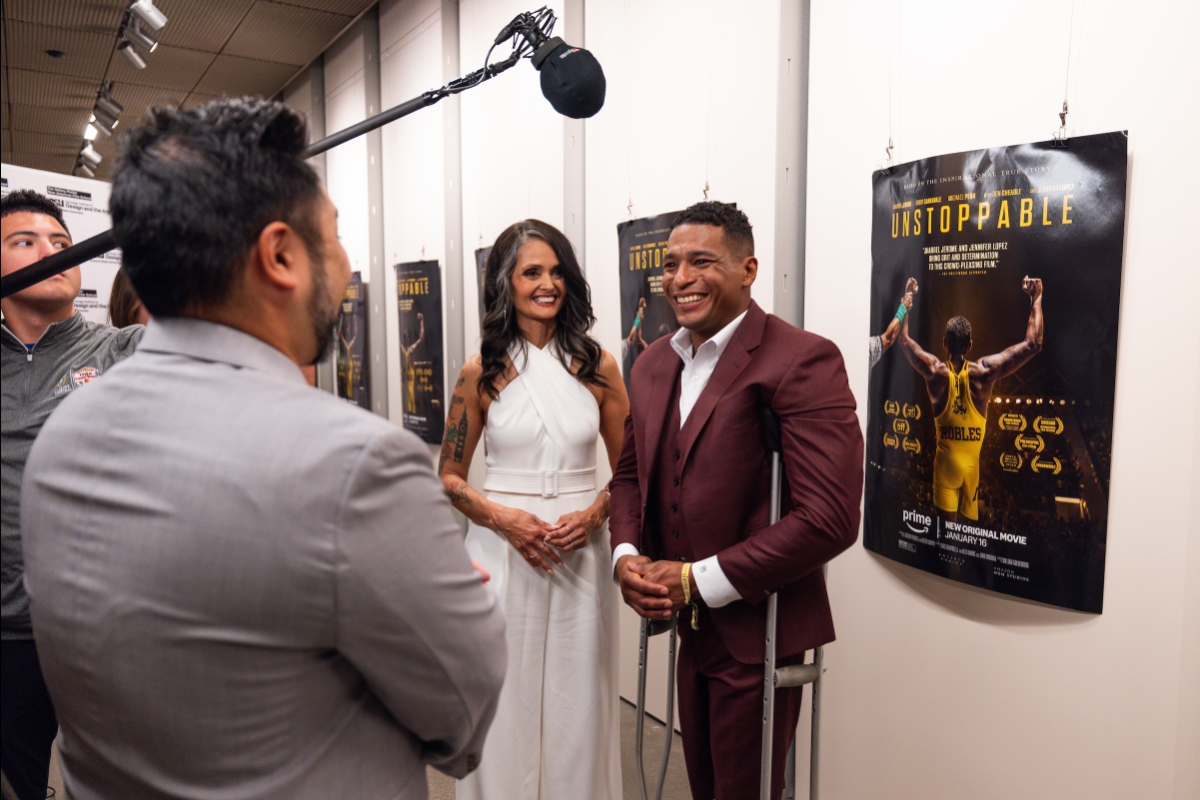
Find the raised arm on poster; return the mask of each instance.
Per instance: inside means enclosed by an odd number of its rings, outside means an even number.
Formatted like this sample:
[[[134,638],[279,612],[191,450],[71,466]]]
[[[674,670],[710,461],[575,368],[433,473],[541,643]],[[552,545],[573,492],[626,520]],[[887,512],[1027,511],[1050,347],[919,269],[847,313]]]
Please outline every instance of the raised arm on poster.
[[[368,347],[368,328],[366,320],[366,296],[369,286],[362,281],[361,273],[355,272],[345,290],[337,330],[336,355],[337,395],[370,411],[370,392],[368,378],[369,362],[367,357]]]
[[[927,571],[1000,592],[1097,614],[1102,608],[1127,164],[1127,136],[1119,132],[1070,139],[1069,146],[1046,142],[929,158],[874,173],[872,309],[878,320],[888,315],[885,331],[871,347],[864,545],[874,552]],[[890,334],[903,355],[885,357]]]

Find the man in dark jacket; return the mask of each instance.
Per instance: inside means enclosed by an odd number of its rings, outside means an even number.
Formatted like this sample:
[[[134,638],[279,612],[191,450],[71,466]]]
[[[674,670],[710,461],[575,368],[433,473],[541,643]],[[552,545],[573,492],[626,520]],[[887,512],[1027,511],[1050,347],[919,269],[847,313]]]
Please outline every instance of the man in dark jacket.
[[[3,772],[21,799],[45,797],[52,743],[57,731],[55,713],[43,681],[34,641],[24,583],[24,564],[20,530],[20,491],[26,460],[35,439],[49,415],[66,396],[87,384],[133,351],[142,335],[142,325],[121,330],[87,321],[74,310],[74,301],[80,290],[80,269],[76,267],[0,301],[3,313],[0,335],[2,414],[2,464],[0,488],[0,540],[2,555],[0,590],[0,756]],[[71,238],[58,205],[36,192],[24,190],[11,192],[0,201],[0,262],[5,276],[72,245]]]

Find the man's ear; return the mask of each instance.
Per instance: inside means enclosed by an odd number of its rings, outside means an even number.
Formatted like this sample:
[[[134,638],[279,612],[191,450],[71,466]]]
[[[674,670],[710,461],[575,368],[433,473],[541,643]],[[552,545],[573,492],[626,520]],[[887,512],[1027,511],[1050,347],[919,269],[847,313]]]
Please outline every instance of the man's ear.
[[[756,257],[752,255],[745,259],[742,266],[743,270],[743,287],[748,287],[753,284],[756,278],[758,269],[758,262]]]
[[[303,242],[294,230],[286,222],[276,221],[267,225],[260,233],[253,253],[252,266],[267,284],[279,290],[288,291],[296,289],[300,281],[300,268],[305,252]]]

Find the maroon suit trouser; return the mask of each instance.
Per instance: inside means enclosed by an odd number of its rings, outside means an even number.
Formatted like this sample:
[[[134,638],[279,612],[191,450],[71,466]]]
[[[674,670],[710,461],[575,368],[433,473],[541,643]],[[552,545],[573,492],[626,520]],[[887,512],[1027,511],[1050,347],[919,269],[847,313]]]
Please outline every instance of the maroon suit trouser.
[[[763,664],[745,665],[732,657],[723,643],[706,608],[701,604],[698,630],[691,629],[691,612],[685,609],[678,622],[681,637],[677,676],[679,713],[686,764],[693,800],[759,800],[761,766],[764,670]],[[776,689],[771,798],[780,798],[783,788],[786,757],[798,724],[801,707],[802,687]],[[777,661],[777,666],[803,663],[804,653]]]

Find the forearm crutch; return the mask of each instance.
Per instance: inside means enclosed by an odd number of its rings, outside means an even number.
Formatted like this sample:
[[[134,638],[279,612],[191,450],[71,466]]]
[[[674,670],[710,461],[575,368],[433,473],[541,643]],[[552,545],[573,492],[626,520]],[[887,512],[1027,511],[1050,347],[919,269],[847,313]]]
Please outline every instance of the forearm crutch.
[[[791,688],[811,683],[813,687],[809,793],[809,800],[818,800],[819,732],[821,675],[823,670],[823,651],[821,647],[815,648],[813,662],[776,669],[776,638],[778,607],[777,593],[771,593],[767,602],[766,636],[765,642],[762,758],[760,776],[760,800],[771,800],[772,759],[774,720],[774,696],[776,688]],[[782,504],[781,433],[779,418],[767,406],[760,408],[764,444],[772,456],[771,501],[770,524],[780,521]],[[789,751],[785,779],[784,798],[795,798],[795,740]]]
[[[643,739],[645,715],[645,693],[649,638],[669,630],[667,702],[665,721],[665,739],[659,774],[654,796],[656,800],[661,800],[672,743],[674,728],[675,671],[677,632],[674,617],[670,620],[651,621],[642,617],[641,624],[639,650],[639,664],[636,711],[635,756],[640,784],[641,800],[649,800],[643,758]]]

